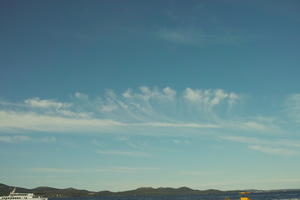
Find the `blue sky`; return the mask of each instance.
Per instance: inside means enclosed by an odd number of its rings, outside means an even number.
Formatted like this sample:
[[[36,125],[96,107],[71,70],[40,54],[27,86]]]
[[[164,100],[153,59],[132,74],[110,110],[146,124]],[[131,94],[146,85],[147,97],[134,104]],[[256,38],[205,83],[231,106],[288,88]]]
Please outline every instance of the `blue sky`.
[[[105,190],[120,191],[143,186],[162,187],[177,187],[186,186],[198,189],[212,188],[225,190],[254,188],[261,189],[298,188],[300,181],[298,170],[300,165],[300,106],[299,63],[300,5],[298,1],[236,1],[107,1],[10,1],[0,2],[0,152],[0,181],[6,184],[26,187],[49,186],[62,188],[73,187],[95,190]]]

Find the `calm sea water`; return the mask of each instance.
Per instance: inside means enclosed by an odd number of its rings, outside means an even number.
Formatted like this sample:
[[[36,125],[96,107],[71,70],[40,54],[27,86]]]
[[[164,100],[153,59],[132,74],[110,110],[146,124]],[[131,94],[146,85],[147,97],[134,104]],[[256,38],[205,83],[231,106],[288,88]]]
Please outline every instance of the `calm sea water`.
[[[99,197],[95,197],[73,198],[52,198],[48,200],[223,200],[227,197],[228,197],[232,200],[239,200],[239,194],[224,194],[220,195],[175,195],[153,196],[117,196]],[[253,200],[300,200],[300,192],[290,191],[286,192],[274,192],[254,193],[250,194],[247,196]]]

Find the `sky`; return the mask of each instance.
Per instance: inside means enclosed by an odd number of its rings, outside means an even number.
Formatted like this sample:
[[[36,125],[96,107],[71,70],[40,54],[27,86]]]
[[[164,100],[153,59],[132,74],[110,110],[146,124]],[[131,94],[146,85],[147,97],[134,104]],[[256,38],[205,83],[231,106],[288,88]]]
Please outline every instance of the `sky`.
[[[97,191],[103,190],[120,191],[144,187],[178,187],[185,186],[197,189],[219,189],[224,190],[247,189],[274,189],[299,188],[300,180],[300,86],[299,81],[300,65],[300,2],[296,0],[252,0],[210,0],[184,1],[176,0],[154,1],[136,0],[119,1],[103,0],[99,1],[67,0],[2,0],[0,7],[0,183],[29,188],[44,186],[63,188],[72,187]]]

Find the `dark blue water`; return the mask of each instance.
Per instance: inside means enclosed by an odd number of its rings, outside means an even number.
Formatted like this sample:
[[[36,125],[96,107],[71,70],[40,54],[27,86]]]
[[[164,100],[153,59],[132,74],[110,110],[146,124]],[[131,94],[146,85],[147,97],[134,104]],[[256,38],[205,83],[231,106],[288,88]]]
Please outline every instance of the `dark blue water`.
[[[51,198],[48,200],[223,200],[227,197],[228,197],[232,200],[239,200],[240,196],[239,194],[219,194],[217,195],[175,195],[153,196],[113,196],[99,197],[65,198]],[[285,192],[281,191],[282,192],[274,192],[252,193],[247,196],[252,200],[300,200],[300,191],[289,191]]]

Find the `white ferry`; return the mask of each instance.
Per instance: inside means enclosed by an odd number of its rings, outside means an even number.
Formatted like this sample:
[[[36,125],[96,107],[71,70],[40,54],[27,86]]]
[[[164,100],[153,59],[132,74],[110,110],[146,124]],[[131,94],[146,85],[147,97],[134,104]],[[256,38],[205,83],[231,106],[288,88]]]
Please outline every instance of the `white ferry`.
[[[48,198],[37,196],[32,193],[16,193],[15,191],[16,189],[14,188],[12,192],[7,196],[0,196],[0,200],[48,200]]]

